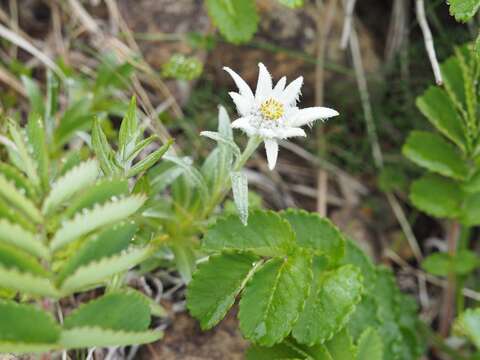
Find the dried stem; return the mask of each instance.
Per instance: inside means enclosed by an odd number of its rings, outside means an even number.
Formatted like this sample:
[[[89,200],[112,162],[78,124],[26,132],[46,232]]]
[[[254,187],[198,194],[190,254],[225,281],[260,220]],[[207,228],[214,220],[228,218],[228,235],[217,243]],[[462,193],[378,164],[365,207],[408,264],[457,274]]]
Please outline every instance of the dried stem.
[[[341,40],[340,45],[342,49],[346,49],[347,48],[352,28],[353,18],[353,13],[356,1],[357,0],[347,0],[345,7],[345,17]]]

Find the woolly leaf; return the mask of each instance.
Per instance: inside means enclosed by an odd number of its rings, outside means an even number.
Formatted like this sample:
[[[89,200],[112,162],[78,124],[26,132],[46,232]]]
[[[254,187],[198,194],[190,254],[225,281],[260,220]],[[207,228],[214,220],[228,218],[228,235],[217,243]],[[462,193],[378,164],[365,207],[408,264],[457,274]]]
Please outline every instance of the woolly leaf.
[[[235,214],[218,220],[216,224],[212,226],[206,234],[203,240],[204,249],[215,251],[231,250],[246,251],[250,251],[261,256],[274,256],[287,254],[294,246],[294,234],[288,223],[275,213],[270,211],[255,211],[250,214],[248,226],[243,225],[239,218]]]
[[[137,331],[143,331],[147,329],[150,323],[150,311],[149,304],[143,296],[133,291],[128,292],[111,292],[87,303],[82,305],[67,316],[64,320],[64,329],[70,329],[80,327],[97,327],[117,331],[126,331],[130,332]]]
[[[455,218],[459,215],[461,203],[463,199],[463,194],[457,183],[451,180],[439,177],[431,174],[427,174],[418,180],[414,181],[410,190],[410,199],[417,208],[435,217],[448,218]]]
[[[137,265],[151,255],[152,249],[148,247],[143,248],[132,248],[112,257],[104,258],[96,262],[92,262],[85,266],[80,267],[70,276],[66,278],[61,287],[61,292],[66,295],[76,291],[76,290],[88,287],[97,286],[110,277],[118,273],[128,270]]]
[[[174,156],[170,155],[165,155],[164,159],[172,162],[184,170],[183,174],[189,183],[190,183],[199,189],[201,195],[204,200],[208,198],[209,191],[205,180],[203,176],[195,167],[191,165],[187,159]]]
[[[58,281],[61,282],[67,277],[71,275],[79,268],[87,265],[93,262],[98,261],[104,258],[113,256],[128,248],[133,237],[138,228],[136,224],[132,223],[125,223],[113,226],[93,235],[75,254],[68,259],[60,272],[58,276]]]
[[[132,97],[126,113],[124,119],[122,120],[119,132],[119,149],[122,159],[125,160],[130,157],[131,154],[134,150],[140,131],[138,127],[137,111],[136,104],[136,98]]]
[[[118,169],[115,165],[114,160],[114,153],[110,145],[107,140],[105,133],[104,133],[100,123],[100,119],[96,118],[93,125],[92,132],[92,145],[97,158],[103,171],[107,175],[112,175],[117,173]]]
[[[49,257],[49,253],[48,249],[41,241],[37,236],[16,224],[11,223],[4,219],[0,219],[0,243],[5,243],[16,246],[16,247],[25,251],[33,255],[46,259]]]
[[[257,29],[257,25],[259,20],[256,9],[255,1],[251,0],[236,1],[234,0],[207,0],[206,3],[208,13],[215,25],[219,28],[220,32],[228,41],[236,44],[249,41]]]
[[[246,338],[262,345],[271,346],[281,341],[290,333],[299,313],[302,309],[309,290],[312,278],[311,267],[312,258],[303,252],[283,258],[275,258],[268,261],[255,273],[246,288],[240,302],[239,318],[241,331]]]
[[[142,196],[131,196],[115,201],[111,201],[84,213],[77,214],[72,220],[65,221],[62,226],[57,232],[52,240],[50,247],[53,250],[57,250],[80,237],[85,235],[99,228],[124,220],[136,212],[143,204],[146,199]]]
[[[88,187],[94,183],[99,173],[99,166],[97,160],[88,160],[75,167],[58,180],[52,185],[52,189],[42,205],[42,212],[46,215],[48,215],[55,211],[61,204],[72,197],[76,193]]]
[[[165,144],[158,149],[153,152],[149,154],[143,159],[138,162],[128,170],[126,176],[128,177],[132,177],[142,172],[146,171],[158,162],[170,147],[174,140],[170,140]]]
[[[202,131],[199,135],[204,136],[213,140],[228,147],[233,154],[237,157],[239,157],[241,153],[241,152],[239,148],[235,143],[234,141],[223,135],[218,132],[206,131]]]
[[[417,98],[417,106],[420,110],[435,127],[463,150],[465,150],[465,139],[461,117],[455,108],[455,106],[446,92],[440,88],[431,86],[422,96]]]
[[[355,305],[361,300],[361,295],[363,291],[362,278],[360,271],[355,267],[351,265],[345,265],[333,271],[329,271],[324,273],[316,280],[305,306],[293,330],[293,335],[298,342],[312,345],[316,343],[322,343],[330,338],[344,327],[350,316],[355,309]]]
[[[188,286],[187,297],[187,305],[190,312],[195,318],[199,319],[203,329],[208,329],[214,326],[222,319],[233,304],[236,298],[256,269],[255,264],[259,259],[257,256],[246,254],[227,253],[220,255],[212,255],[207,262],[199,264],[197,270]]]
[[[402,149],[404,155],[417,164],[439,174],[457,179],[464,179],[468,172],[467,166],[462,158],[450,144],[437,135],[432,133],[417,131],[412,131]]]
[[[246,226],[248,219],[248,182],[247,177],[244,173],[240,172],[231,172],[230,177],[231,175],[232,189],[235,204],[241,221]]]
[[[311,213],[307,213],[306,211],[290,209],[281,213],[282,218],[286,219],[292,227],[296,236],[296,239],[299,246],[312,250],[317,254],[324,255],[328,257],[331,261],[336,262],[343,257],[345,249],[345,240],[340,232],[328,219],[322,218],[317,214]]]

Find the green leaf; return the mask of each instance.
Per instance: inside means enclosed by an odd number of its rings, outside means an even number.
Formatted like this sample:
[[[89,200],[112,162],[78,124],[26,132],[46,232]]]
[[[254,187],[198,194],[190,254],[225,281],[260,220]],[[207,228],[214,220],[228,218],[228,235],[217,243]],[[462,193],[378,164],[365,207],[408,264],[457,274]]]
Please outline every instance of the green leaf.
[[[32,346],[44,344],[53,344],[59,339],[60,333],[60,329],[50,314],[31,305],[23,304],[19,304],[12,301],[8,301],[0,300],[0,317],[3,321],[0,321],[0,351],[4,352],[5,346],[11,346],[12,350],[15,348],[16,343],[20,345],[24,344]]]
[[[325,360],[340,360],[338,359],[333,359],[326,348],[322,345],[318,345],[309,348],[303,345],[295,343],[295,341],[288,339],[281,343],[270,347],[266,347],[253,344],[247,349],[246,360]]]
[[[468,309],[462,314],[459,317],[455,322],[454,327],[455,331],[460,334],[469,338],[478,349],[480,349],[480,308],[473,309]]]
[[[210,16],[214,24],[219,28],[220,32],[228,41],[236,44],[249,41],[257,30],[257,25],[259,20],[256,9],[255,1],[251,0],[236,1],[234,0],[206,0],[206,4],[209,16]]]
[[[72,219],[64,222],[61,228],[55,234],[50,244],[50,249],[54,251],[83,236],[97,229],[126,219],[137,211],[145,201],[145,197],[136,195],[117,200],[113,200],[95,208],[78,214]]]
[[[43,221],[42,216],[39,211],[32,202],[28,199],[10,182],[0,173],[0,196],[10,203],[10,205],[15,207],[21,211],[34,222],[38,224]]]
[[[338,332],[344,327],[350,316],[355,309],[355,305],[360,302],[363,290],[362,277],[360,271],[355,267],[351,265],[345,265],[333,271],[323,273],[315,282],[304,309],[299,318],[293,330],[293,336],[298,342],[310,345],[317,343],[321,343],[332,338],[334,334]]]
[[[147,343],[151,343],[159,339],[163,336],[163,332],[159,331],[146,331],[136,332],[114,331],[103,329],[96,327],[84,327],[80,328],[75,328],[67,330],[62,330],[59,342],[60,347],[65,349],[95,347],[101,347],[122,346],[142,344]]]
[[[439,174],[457,179],[464,179],[468,172],[468,168],[461,156],[456,151],[452,146],[437,135],[432,133],[417,131],[412,131],[402,149],[404,155],[417,164]]]
[[[18,270],[22,272],[27,272],[35,275],[46,276],[47,274],[46,270],[42,266],[36,259],[36,258],[13,246],[4,243],[0,243],[0,265],[5,268],[10,269],[14,269]]]
[[[57,148],[61,148],[64,143],[68,142],[75,132],[88,129],[92,121],[93,117],[91,110],[93,102],[93,98],[90,93],[69,106],[63,115],[59,124],[55,131],[54,137]]]
[[[71,170],[53,184],[52,184],[50,193],[45,200],[42,207],[42,212],[47,216],[53,213],[61,204],[70,199],[73,195],[82,190],[87,188],[93,184],[99,174],[99,166],[97,160],[89,160],[82,163]]]
[[[142,172],[146,171],[158,162],[167,151],[170,147],[174,140],[169,141],[158,149],[146,156],[145,158],[138,162],[128,170],[126,176],[128,177],[132,177]]]
[[[480,225],[480,192],[473,194],[465,194],[463,205],[461,210],[461,214],[460,219],[461,223],[467,226],[473,226]]]
[[[220,143],[228,147],[233,154],[238,158],[241,154],[241,152],[239,148],[233,140],[223,135],[218,132],[206,131],[201,131],[200,135],[211,139],[217,141],[220,145]]]
[[[449,0],[450,10],[450,14],[455,17],[456,20],[460,22],[466,22],[472,18],[478,10],[480,6],[480,0]]]
[[[128,108],[124,118],[121,123],[119,134],[119,150],[121,154],[122,159],[126,160],[134,150],[140,131],[138,127],[137,111],[136,104],[136,98],[132,97]]]
[[[67,277],[71,275],[79,268],[87,265],[93,262],[98,261],[104,258],[113,256],[128,248],[132,239],[138,228],[137,224],[131,223],[125,223],[113,226],[93,235],[75,254],[68,259],[60,272],[59,271],[58,280],[60,283]]]
[[[80,210],[92,208],[95,204],[102,204],[114,197],[120,197],[128,195],[128,181],[125,179],[101,179],[84,191],[76,195],[72,200],[69,206],[62,214],[64,218],[68,218]]]
[[[213,327],[222,319],[233,304],[236,298],[256,270],[256,262],[260,259],[256,256],[249,254],[224,253],[224,254],[211,256],[207,262],[199,264],[198,268],[188,286],[187,295],[187,305],[191,315],[200,320],[202,329],[208,329]]]
[[[49,184],[49,157],[45,135],[45,131],[44,126],[42,119],[39,115],[33,114],[29,116],[27,128],[28,140],[33,149],[32,154],[33,157],[36,161],[36,166],[41,182],[43,189],[47,189]]]
[[[465,139],[462,122],[462,118],[455,108],[455,106],[446,92],[440,88],[431,86],[422,96],[417,98],[417,106],[420,110],[437,129],[456,144],[464,151],[466,150]]]
[[[270,211],[255,211],[250,214],[248,226],[243,225],[238,216],[232,215],[218,220],[216,224],[211,227],[206,234],[203,240],[203,245],[205,249],[213,251],[235,250],[240,251],[249,251],[261,256],[280,256],[288,253],[295,245],[294,240],[295,236],[291,228],[288,223],[275,213]]]
[[[356,359],[359,360],[383,360],[383,346],[381,338],[379,334],[376,330],[372,328],[367,328],[360,337],[358,344],[358,351]]]
[[[147,329],[150,323],[150,309],[148,301],[140,294],[133,291],[127,292],[118,292],[110,292],[105,295],[80,306],[64,319],[64,328],[69,329],[81,327],[98,327],[104,329],[119,331],[143,331]]]
[[[15,290],[31,295],[37,295],[56,298],[58,297],[58,292],[50,281],[49,279],[28,273],[20,272],[15,269],[8,269],[0,265],[0,287],[8,289]]]
[[[80,267],[70,276],[66,278],[61,287],[61,291],[65,296],[80,289],[88,287],[97,286],[110,277],[116,274],[130,269],[146,259],[152,252],[152,248],[148,247],[142,248],[132,248],[112,257],[104,258],[98,261],[89,263],[88,265]]]
[[[345,241],[343,236],[340,232],[328,219],[322,218],[317,214],[308,212],[301,210],[296,210],[290,209],[279,214],[289,222],[293,229],[299,246],[312,250],[317,254],[327,256],[333,262],[337,262],[343,257],[345,249]]]
[[[14,183],[14,186],[19,189],[25,191],[26,196],[31,199],[37,199],[38,195],[31,182],[15,167],[7,163],[0,162],[0,173],[8,180]]]
[[[95,118],[92,130],[92,145],[97,158],[103,171],[107,175],[114,175],[118,170],[115,165],[114,160],[114,153],[104,133],[98,118]]]
[[[170,155],[165,155],[164,159],[172,162],[184,170],[183,173],[184,176],[187,181],[198,188],[203,199],[205,200],[209,197],[209,192],[207,184],[203,176],[195,167],[191,165],[188,159],[178,157]]]
[[[45,113],[44,119],[45,125],[47,138],[50,139],[52,134],[55,127],[55,113],[57,112],[58,108],[59,81],[55,75],[51,70],[47,70],[47,95]]]
[[[304,0],[278,0],[281,4],[288,7],[293,9],[303,7],[304,5]]]
[[[16,246],[16,247],[25,251],[33,255],[44,259],[48,259],[49,255],[48,248],[41,242],[40,238],[16,224],[11,223],[4,219],[0,219],[0,243],[4,243]]]
[[[352,341],[352,339],[347,329],[345,328],[324,344],[326,347],[333,360],[351,360],[356,359],[356,354],[357,350]]]
[[[45,112],[44,101],[43,96],[39,87],[38,83],[33,79],[26,76],[22,75],[21,80],[26,90],[27,94],[30,104],[30,108],[31,112],[39,114],[44,114]]]
[[[458,110],[461,112],[465,112],[467,107],[466,95],[465,90],[465,86],[466,86],[463,75],[464,74],[459,60],[456,56],[452,56],[441,64],[441,69],[442,75],[447,93],[457,106]]]
[[[268,261],[254,274],[247,286],[240,302],[239,318],[241,331],[246,338],[262,345],[271,346],[283,340],[290,332],[307,298],[312,278],[311,267],[312,258],[303,252],[283,258],[275,258]]]
[[[480,258],[473,252],[469,250],[462,250],[453,256],[446,253],[434,253],[425,258],[422,263],[422,267],[428,272],[434,275],[441,276],[447,276],[451,273],[462,275],[467,275],[480,265]]]
[[[245,225],[247,225],[248,217],[248,181],[247,177],[244,173],[240,172],[231,172],[230,174],[232,185],[232,191],[234,200],[241,222]]]
[[[410,194],[410,199],[414,206],[432,216],[443,218],[455,218],[459,215],[461,203],[463,199],[463,194],[457,183],[451,180],[439,177],[431,174],[427,174],[418,180],[414,181],[411,187]]]

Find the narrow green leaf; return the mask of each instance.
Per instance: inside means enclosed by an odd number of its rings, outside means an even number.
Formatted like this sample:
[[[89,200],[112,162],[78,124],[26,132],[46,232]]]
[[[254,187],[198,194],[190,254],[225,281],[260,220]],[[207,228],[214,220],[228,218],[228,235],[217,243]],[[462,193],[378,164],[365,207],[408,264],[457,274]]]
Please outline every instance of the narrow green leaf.
[[[15,269],[8,269],[0,265],[0,287],[3,288],[19,291],[25,294],[33,295],[37,295],[56,298],[58,297],[58,292],[50,281],[50,280],[44,277],[40,277],[29,273],[20,272]]]
[[[44,117],[47,139],[51,139],[55,126],[55,115],[58,109],[58,104],[59,82],[55,74],[51,70],[47,70],[47,95],[45,112]]]
[[[334,334],[339,332],[344,326],[355,309],[355,305],[360,302],[363,290],[362,277],[360,271],[355,267],[351,265],[345,265],[335,270],[324,273],[316,280],[317,282],[312,288],[304,309],[299,318],[293,330],[293,336],[298,342],[310,345],[317,343],[321,343],[332,338]]]
[[[172,162],[180,167],[184,170],[184,175],[187,181],[188,181],[199,189],[201,195],[204,200],[208,198],[209,194],[208,187],[204,178],[202,174],[193,166],[190,163],[187,159],[181,158],[174,156],[169,155],[165,155],[164,159]]]
[[[449,177],[462,180],[467,176],[468,168],[466,164],[462,158],[451,145],[435,134],[427,132],[416,131],[412,131],[402,149],[404,155],[417,164],[439,174]]]
[[[4,219],[0,219],[0,243],[4,243],[16,246],[16,247],[25,251],[33,255],[44,259],[48,259],[49,255],[48,249],[41,241],[36,235],[24,229],[17,224],[11,223]]]
[[[153,342],[160,339],[163,335],[163,332],[159,331],[126,332],[122,331],[114,331],[103,329],[96,327],[84,327],[80,328],[75,328],[67,330],[62,330],[59,344],[61,348],[66,349],[94,347],[104,347],[119,346],[136,345]]]
[[[42,118],[37,114],[31,114],[28,120],[27,131],[29,143],[33,149],[32,155],[36,162],[36,168],[40,178],[43,189],[47,189],[49,184],[49,156],[47,147],[47,143],[45,135],[45,130]]]
[[[109,293],[85,304],[81,305],[64,319],[64,328],[69,329],[83,327],[97,327],[108,330],[134,332],[147,330],[150,323],[150,310],[148,301],[141,295],[133,291],[127,292],[122,292],[118,291]]]
[[[275,258],[268,261],[255,273],[247,285],[241,300],[239,313],[240,329],[245,337],[261,345],[270,346],[280,342],[289,334],[303,307],[308,294],[312,277],[311,266],[312,258],[303,252],[283,258]]]
[[[118,170],[115,165],[114,160],[114,153],[104,133],[98,118],[95,117],[92,132],[92,145],[95,152],[97,158],[104,173],[110,176],[116,174]]]
[[[126,176],[128,177],[132,177],[142,172],[146,171],[158,162],[167,151],[170,147],[174,140],[169,141],[158,149],[146,156],[145,158],[138,162],[128,170]]]
[[[415,207],[433,216],[443,218],[455,218],[459,215],[461,203],[463,199],[463,194],[458,184],[451,180],[439,177],[431,174],[427,174],[418,180],[414,181],[410,190],[410,199]]]
[[[26,76],[22,75],[21,80],[26,90],[27,94],[30,104],[31,112],[39,114],[44,114],[45,112],[44,100],[39,86],[37,82],[31,78]]]
[[[289,224],[274,212],[268,211],[255,211],[250,214],[248,226],[243,225],[238,216],[232,215],[218,220],[216,224],[211,227],[206,234],[203,240],[203,245],[205,249],[213,251],[233,250],[238,251],[249,251],[261,256],[279,256],[287,254],[295,245],[295,236]]]
[[[19,304],[12,301],[8,301],[0,300],[0,317],[3,321],[0,321],[0,350],[5,342],[13,345],[17,344],[27,344],[34,346],[37,344],[54,344],[59,338],[61,330],[50,314],[31,305],[25,304]]]
[[[245,225],[247,225],[248,217],[248,182],[247,177],[244,173],[240,172],[231,172],[230,174],[232,185],[232,191],[234,200],[241,222]]]
[[[137,139],[140,133],[138,128],[138,124],[136,102],[136,98],[132,97],[128,108],[124,118],[121,123],[119,134],[119,149],[123,160],[126,160],[134,150]]]
[[[239,148],[235,143],[234,141],[221,134],[217,132],[207,131],[201,131],[200,135],[211,139],[216,141],[217,142],[227,146],[230,150],[237,158],[240,156],[241,152]]]
[[[0,173],[0,196],[10,203],[10,205],[15,207],[21,211],[34,222],[38,224],[42,222],[43,220],[42,216],[39,211],[32,202],[28,199],[10,182]]]
[[[366,329],[360,337],[358,344],[358,353],[356,359],[359,360],[383,360],[383,347],[382,340],[379,334],[376,329],[371,328]]]
[[[152,250],[149,246],[144,248],[132,248],[112,257],[104,258],[99,261],[90,263],[77,269],[72,275],[66,278],[61,287],[61,293],[65,296],[81,289],[98,285],[113,275],[126,271],[137,265],[151,255]]]
[[[296,239],[299,246],[315,251],[318,254],[327,256],[333,262],[337,262],[344,256],[345,248],[345,241],[343,236],[340,232],[328,219],[322,218],[317,214],[311,213],[300,210],[289,209],[279,214],[290,223],[296,236]]]
[[[43,214],[47,216],[53,213],[61,204],[70,199],[73,195],[82,190],[87,188],[93,184],[99,174],[99,163],[95,160],[89,160],[82,163],[71,170],[53,184],[52,184],[50,192],[43,204],[42,209]]]
[[[99,261],[103,258],[111,257],[122,252],[124,250],[128,248],[134,235],[138,229],[137,225],[133,223],[122,223],[124,224],[115,225],[100,232],[95,234],[90,238],[86,240],[85,244],[72,256],[68,259],[58,274],[58,280],[60,283],[67,277],[71,275],[79,268],[87,265],[95,261]]]
[[[25,191],[26,197],[32,199],[36,199],[38,196],[37,192],[34,188],[32,183],[15,167],[7,163],[0,162],[0,173],[9,181],[13,182],[14,186],[22,192],[22,190]]]
[[[91,113],[93,102],[93,98],[91,94],[87,94],[87,95],[72,103],[63,114],[58,126],[55,130],[54,139],[55,137],[55,144],[59,149],[64,144],[69,141],[72,136],[78,131],[88,129],[93,119],[93,114]]]
[[[256,9],[255,1],[251,0],[236,1],[232,0],[207,0],[206,3],[208,13],[214,24],[219,28],[220,32],[228,41],[236,44],[249,41],[257,29],[257,24],[259,20]]]
[[[187,295],[187,305],[191,315],[198,319],[200,322],[202,329],[210,329],[222,320],[247,282],[253,274],[256,269],[256,263],[259,259],[258,257],[250,254],[225,253],[221,255],[212,255],[207,262],[200,264],[192,279],[188,286]]]
[[[420,110],[435,127],[447,137],[460,147],[464,152],[466,148],[465,143],[465,139],[462,122],[460,114],[456,111],[455,106],[446,92],[440,88],[431,86],[422,96],[417,98],[417,106]]]
[[[97,229],[126,219],[137,211],[145,201],[145,197],[136,195],[117,200],[114,200],[84,212],[77,214],[73,219],[65,221],[61,227],[54,236],[50,244],[50,249],[54,251],[83,236]]]

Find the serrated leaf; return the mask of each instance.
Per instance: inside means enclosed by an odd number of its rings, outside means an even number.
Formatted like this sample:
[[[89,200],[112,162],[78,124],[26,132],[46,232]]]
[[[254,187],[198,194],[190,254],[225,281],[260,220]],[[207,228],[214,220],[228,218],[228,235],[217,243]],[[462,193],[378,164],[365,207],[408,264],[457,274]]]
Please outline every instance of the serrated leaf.
[[[268,261],[255,273],[247,285],[240,302],[239,318],[241,331],[246,338],[261,345],[270,346],[280,342],[289,334],[303,307],[308,294],[312,279],[311,266],[312,258],[303,252],[283,258],[275,258]]]
[[[44,126],[42,119],[39,115],[34,114],[30,115],[28,120],[27,131],[29,143],[33,149],[32,155],[36,162],[36,166],[38,174],[40,178],[43,189],[47,189],[49,184],[49,156],[48,152]]]
[[[231,172],[230,177],[231,177],[233,198],[241,221],[244,225],[247,225],[248,217],[248,181],[247,177],[244,173],[240,172]]]
[[[121,272],[126,271],[137,265],[144,260],[151,254],[152,250],[149,246],[142,248],[132,248],[112,257],[104,258],[97,262],[92,262],[85,266],[79,268],[70,276],[65,279],[60,289],[63,294],[66,295],[76,291],[76,290],[97,285],[109,278],[109,277]]]
[[[465,139],[461,117],[455,108],[455,106],[446,92],[440,88],[431,86],[422,96],[417,98],[416,104],[419,109],[436,128],[443,134],[451,140],[465,152]]]
[[[305,307],[293,329],[292,333],[294,337],[298,342],[310,345],[317,343],[322,343],[330,338],[344,327],[350,316],[355,309],[355,305],[360,301],[363,290],[362,277],[360,271],[355,267],[351,265],[345,265],[335,270],[324,273],[317,279],[307,300]]]
[[[60,283],[67,277],[73,274],[76,270],[93,262],[99,261],[103,258],[107,258],[119,253],[128,248],[133,237],[138,228],[137,224],[131,223],[122,223],[124,224],[115,225],[100,232],[95,234],[89,239],[85,243],[75,254],[68,259],[58,274],[58,280]]]
[[[246,360],[338,360],[331,357],[327,349],[322,345],[317,345],[313,347],[307,347],[303,345],[295,343],[293,340],[289,339],[281,343],[271,347],[267,347],[256,345],[252,345],[247,349]]]
[[[237,158],[240,156],[241,152],[239,148],[235,143],[234,141],[223,135],[218,132],[206,131],[201,131],[200,135],[211,139],[214,140],[220,144],[222,144],[229,148],[229,149]]]
[[[257,29],[258,17],[255,2],[252,0],[237,1],[233,0],[207,0],[206,3],[208,13],[215,25],[219,28],[220,32],[228,41],[236,44],[249,41]]]
[[[28,254],[21,250],[11,245],[0,242],[0,265],[8,269],[15,269],[22,272],[27,272],[35,275],[46,276],[47,274],[46,270],[42,266],[32,255]]]
[[[27,197],[31,199],[36,199],[38,195],[31,182],[15,167],[7,163],[0,162],[0,173],[8,180],[14,183],[14,186],[21,191],[25,191]]]
[[[465,85],[462,68],[457,57],[452,56],[441,64],[441,69],[443,81],[448,94],[453,101],[457,105],[457,109],[461,112],[465,112],[467,104],[466,103]]]
[[[383,346],[381,338],[379,334],[374,328],[369,328],[363,332],[359,339],[358,344],[358,351],[356,359],[359,360],[383,360]]]
[[[87,303],[82,305],[67,316],[64,320],[64,328],[68,329],[86,327],[97,327],[108,330],[134,332],[146,330],[150,323],[150,311],[149,304],[143,296],[133,291],[127,292],[111,292]]]
[[[50,314],[31,305],[23,304],[19,304],[12,301],[8,301],[0,300],[0,317],[3,321],[0,321],[0,350],[6,342],[13,347],[17,344],[24,344],[34,346],[44,344],[53,344],[59,339],[60,333],[60,329]]]
[[[84,191],[78,194],[73,198],[68,207],[62,214],[64,218],[70,217],[77,212],[83,209],[88,209],[97,204],[102,204],[114,197],[120,198],[120,197],[128,195],[128,181],[125,179],[101,179]]]
[[[0,287],[8,289],[15,290],[31,295],[37,295],[56,298],[58,297],[58,292],[50,281],[50,280],[44,277],[40,277],[29,273],[24,273],[14,269],[8,269],[0,265]]]
[[[50,249],[55,251],[80,237],[100,228],[126,219],[133,214],[142,206],[145,201],[144,196],[131,196],[122,199],[108,202],[91,210],[76,215],[73,219],[65,221],[60,229],[55,234],[50,244]]]
[[[428,174],[413,182],[410,191],[410,199],[415,207],[433,216],[443,218],[456,218],[459,214],[461,203],[463,199],[463,194],[457,183],[451,180],[439,177],[439,176]]]
[[[187,306],[191,314],[200,321],[202,329],[208,329],[213,327],[222,319],[233,304],[235,299],[253,274],[256,268],[255,264],[260,258],[250,254],[223,253],[225,254],[211,256],[207,262],[199,264],[191,282],[189,283],[187,293]]]
[[[126,332],[122,331],[114,331],[92,327],[84,327],[82,328],[75,328],[62,331],[59,343],[60,347],[65,349],[97,347],[123,346],[150,343],[160,339],[163,335],[163,332],[159,331]]]
[[[101,126],[99,118],[95,118],[92,130],[92,144],[94,151],[102,169],[105,174],[110,176],[116,174],[118,170],[115,165],[114,160],[114,153],[110,145],[107,140],[106,136]]]
[[[53,184],[52,184],[50,193],[45,200],[42,207],[42,212],[46,215],[52,214],[61,204],[70,199],[73,195],[82,190],[87,188],[94,183],[99,173],[99,163],[95,160],[89,160],[82,163],[71,170]]]
[[[172,140],[163,145],[158,149],[146,156],[145,158],[138,162],[128,170],[126,176],[128,177],[132,177],[142,172],[146,171],[158,162],[167,151],[170,147],[174,140]]]
[[[480,6],[480,0],[449,0],[450,10],[450,14],[455,17],[456,20],[460,22],[466,22],[472,18],[478,10]]]
[[[450,144],[437,135],[430,132],[412,131],[402,149],[404,155],[417,164],[439,174],[449,177],[461,180],[465,178],[468,172],[468,168],[463,159]]]
[[[367,290],[372,290],[375,285],[376,277],[376,272],[375,267],[371,259],[362,251],[357,243],[351,239],[347,239],[345,242],[345,254],[343,258],[340,263],[340,265],[345,265],[350,264],[358,267],[361,271],[362,276],[364,280],[364,285]]]
[[[138,126],[137,112],[136,103],[136,98],[132,97],[126,113],[124,119],[122,120],[119,132],[119,150],[121,154],[122,159],[126,160],[134,150],[138,137],[140,133]]]
[[[307,212],[300,210],[289,209],[281,213],[282,218],[286,219],[291,225],[296,236],[296,240],[299,246],[312,250],[316,253],[327,256],[333,262],[337,262],[344,256],[345,246],[345,241],[343,236],[340,232],[328,219],[322,218],[317,214]]]
[[[261,256],[280,256],[289,253],[295,245],[294,240],[295,236],[291,228],[288,223],[275,213],[270,211],[255,211],[250,214],[248,226],[243,225],[238,216],[232,215],[218,220],[207,232],[203,240],[203,245],[205,249],[213,251],[222,251],[226,250],[243,251],[249,251]]]
[[[32,202],[28,199],[10,182],[0,173],[0,196],[10,203],[10,205],[15,207],[21,211],[34,222],[38,224],[43,221],[42,217],[39,211]]]
[[[465,336],[470,339],[477,348],[480,349],[480,308],[468,309],[462,314],[459,317],[455,322],[454,327],[455,331]]]
[[[4,219],[0,219],[0,242],[6,243],[17,247],[33,255],[44,259],[48,259],[49,255],[48,249],[41,241],[36,235],[24,229],[18,225],[11,223]]]

